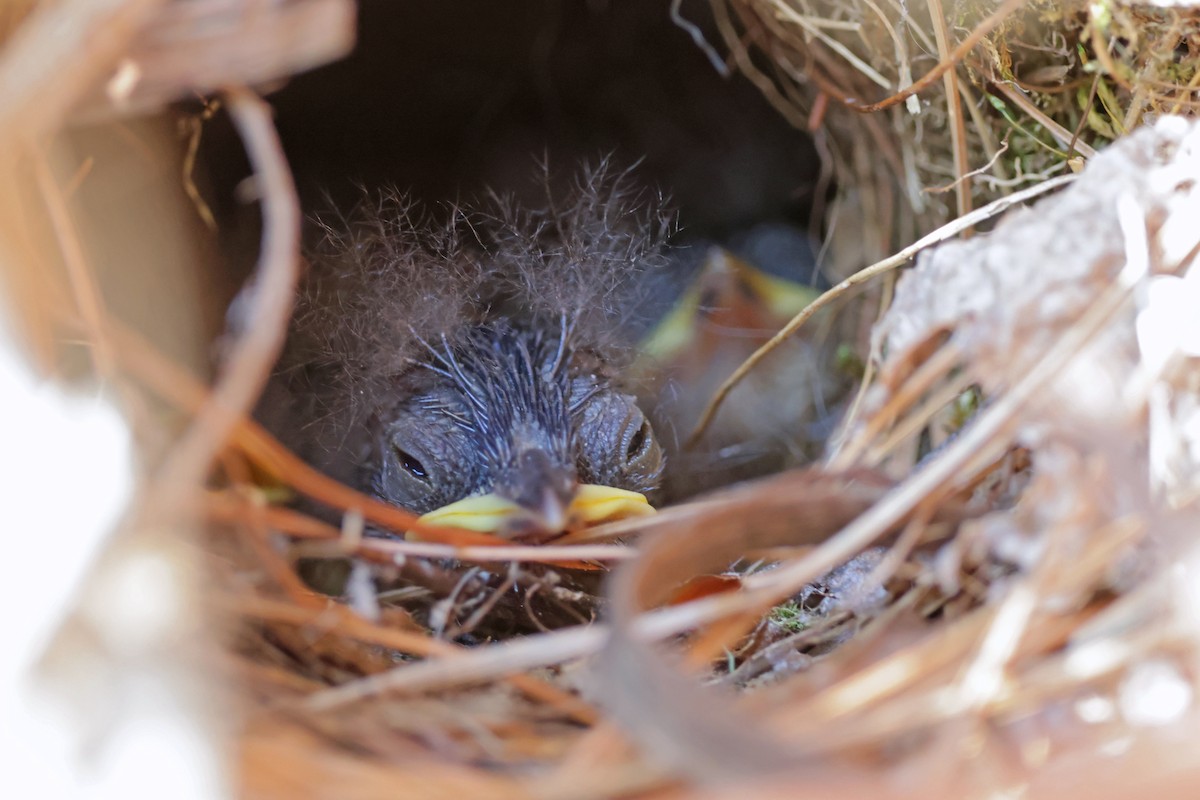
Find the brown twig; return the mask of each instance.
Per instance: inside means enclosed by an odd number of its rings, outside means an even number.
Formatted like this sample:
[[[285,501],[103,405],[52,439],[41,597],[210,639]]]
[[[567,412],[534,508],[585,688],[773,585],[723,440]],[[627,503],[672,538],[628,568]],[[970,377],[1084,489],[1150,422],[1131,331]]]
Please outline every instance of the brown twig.
[[[1006,136],[1000,148],[996,150],[987,163],[980,167],[965,173],[950,184],[934,187],[927,187],[921,190],[927,193],[934,194],[943,193],[957,188],[969,178],[986,172],[992,168],[997,162],[1000,156],[1006,152],[1009,146],[1008,137]]]
[[[258,182],[263,205],[264,239],[253,283],[253,299],[244,318],[251,324],[231,350],[222,375],[212,393],[164,467],[164,480],[182,482],[206,472],[213,458],[255,403],[283,346],[299,275],[301,214],[293,180],[272,121],[270,106],[247,89],[233,88],[226,92],[226,104],[244,143]]]
[[[325,608],[304,607],[256,596],[211,597],[210,602],[225,611],[264,620],[320,627],[365,642],[431,659],[417,664],[411,664],[372,677],[386,683],[386,676],[405,673],[424,668],[434,671],[450,669],[472,652],[424,634],[377,625],[356,615],[347,608],[330,600]],[[558,708],[566,714],[588,724],[595,721],[596,713],[588,703],[533,676],[508,674],[511,683],[530,696]],[[374,691],[363,691],[363,681],[353,681],[342,686],[314,693],[302,702],[311,710],[328,709],[341,703],[335,701],[341,696],[347,702],[373,695]]]
[[[110,382],[116,378],[115,358],[111,343],[105,333],[105,321],[108,316],[103,298],[97,285],[89,262],[71,219],[64,197],[43,153],[36,153],[32,159],[34,172],[44,206],[53,228],[68,276],[71,290],[80,318],[84,324],[97,374],[105,381]]]
[[[995,80],[990,83],[995,88],[1043,127],[1064,147],[1071,147],[1081,155],[1089,159],[1095,156],[1096,152],[1092,147],[1078,140],[1068,131],[1035,106],[1022,92],[1010,85],[1006,81]]]
[[[250,546],[266,574],[283,590],[290,601],[295,605],[308,608],[322,608],[327,605],[327,600],[306,586],[296,573],[291,563],[275,548],[268,522],[264,513],[268,509],[260,502],[251,504],[246,515],[246,523],[255,535],[247,537]]]
[[[187,136],[187,143],[181,168],[183,188],[199,216],[209,231],[216,232],[218,226],[210,206],[204,198],[195,182],[195,170],[205,124],[216,114],[220,107],[219,100],[208,101],[199,113],[184,120]]]
[[[727,0],[710,0],[717,27],[730,50],[740,72],[755,85],[772,106],[794,127],[801,130],[806,129],[808,119],[805,113],[780,92],[772,79],[765,74],[756,66],[737,35],[726,5]]]
[[[958,82],[956,69],[947,69],[943,76],[950,125],[951,143],[954,157],[956,205],[960,218],[971,210],[971,200],[970,187],[963,182],[969,171],[969,159],[966,140],[966,132],[960,96],[957,88]],[[944,61],[948,60],[949,36],[941,0],[927,0],[932,20],[940,59]],[[970,233],[969,229],[964,231],[964,237]]]
[[[550,633],[509,640],[503,643],[460,653],[459,657],[427,661],[399,668],[336,687],[309,697],[305,705],[311,710],[327,710],[386,692],[399,691],[420,691],[481,681],[519,673],[534,667],[558,664],[598,650],[608,636],[604,625],[574,627]]]
[[[843,442],[830,454],[827,463],[832,469],[845,469],[859,461],[869,445],[884,429],[894,424],[901,411],[910,407],[935,384],[942,379],[960,362],[962,355],[954,345],[947,343],[940,347],[907,377],[902,385],[891,393],[885,405],[874,412],[854,438]],[[914,418],[921,419],[920,412]]]
[[[261,620],[308,626],[329,631],[336,630],[339,634],[361,641],[386,647],[401,652],[424,657],[447,656],[458,650],[457,646],[434,639],[426,634],[392,627],[382,627],[356,615],[346,607],[329,598],[319,605],[301,606],[290,602],[253,595],[211,594],[207,601],[219,610]]]
[[[990,15],[980,22],[970,34],[942,60],[937,65],[907,88],[880,101],[872,103],[865,103],[850,96],[843,91],[835,89],[830,93],[844,105],[861,113],[873,113],[888,108],[924,91],[961,61],[983,38],[997,27],[1019,7],[1023,4],[1026,0],[1006,0]]]
[[[601,562],[626,560],[635,556],[635,551],[623,545],[595,546],[522,545],[516,544],[477,546],[362,538],[342,551],[346,554],[358,553],[379,555],[391,561],[407,557],[433,558],[482,563],[516,562],[560,564],[593,561]],[[291,509],[268,506],[257,508],[253,504],[224,494],[210,493],[205,502],[205,513],[214,521],[245,523],[249,514],[258,515],[270,529],[298,538],[337,541],[342,538],[342,531],[334,526]]]
[[[1098,87],[1101,76],[1098,72],[1093,78],[1089,92],[1088,99],[1084,107],[1080,116],[1080,120],[1073,132],[1070,140],[1067,144],[1067,153],[1070,155],[1078,150],[1076,146],[1080,135],[1086,125],[1097,96]],[[1197,77],[1200,77],[1200,72],[1197,72]]]

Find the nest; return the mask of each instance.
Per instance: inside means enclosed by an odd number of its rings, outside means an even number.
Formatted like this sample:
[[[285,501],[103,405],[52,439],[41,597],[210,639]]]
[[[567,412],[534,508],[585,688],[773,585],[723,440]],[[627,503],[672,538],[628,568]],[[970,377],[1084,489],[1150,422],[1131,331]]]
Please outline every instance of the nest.
[[[411,515],[330,480],[284,449],[248,416],[282,347],[299,275],[300,200],[261,91],[352,48],[354,7],[344,0],[61,1],[9,13],[0,67],[3,258],[9,331],[39,371],[64,384],[103,386],[106,404],[73,428],[50,419],[22,463],[33,466],[121,415],[131,431],[61,468],[64,481],[104,489],[76,520],[41,499],[19,520],[18,577],[3,602],[36,632],[21,641],[37,681],[25,715],[33,773],[67,789],[95,780],[112,793],[151,786],[264,796],[690,797],[852,796],[1187,793],[1200,767],[1186,746],[1196,735],[1200,495],[1200,341],[1196,332],[1200,127],[1193,122],[1199,13],[1187,6],[1019,2],[983,6],[714,0],[711,13],[723,45],[692,24],[700,9],[665,8],[722,69],[745,72],[784,117],[812,132],[826,167],[828,252],[842,281],[792,321],[721,388],[712,407],[781,340],[864,286],[881,302],[861,346],[867,370],[820,464],[712,493],[644,519],[615,523],[534,547],[446,529],[413,541],[364,537],[367,524],[399,532],[419,526]],[[237,317],[254,323],[218,336],[234,282],[213,243],[195,153],[213,104],[140,119],[129,115],[210,94],[230,117],[255,176],[242,190],[262,205],[261,250]],[[350,576],[341,599],[316,594],[298,573],[309,556],[345,556]],[[547,604],[555,610],[526,624],[480,628],[499,608],[515,614]],[[339,527],[288,506],[298,496],[338,511]],[[48,710],[70,719],[51,744],[33,735]],[[32,497],[47,479],[11,470],[4,479]],[[94,770],[75,779],[84,746]],[[49,753],[59,772],[37,770]]]

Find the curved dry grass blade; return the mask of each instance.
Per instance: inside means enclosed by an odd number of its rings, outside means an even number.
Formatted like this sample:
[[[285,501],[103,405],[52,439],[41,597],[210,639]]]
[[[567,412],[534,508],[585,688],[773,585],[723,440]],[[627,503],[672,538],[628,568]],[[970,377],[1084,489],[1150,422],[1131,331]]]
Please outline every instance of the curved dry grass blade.
[[[253,279],[254,297],[245,317],[255,322],[233,346],[218,384],[165,465],[162,473],[165,483],[188,481],[192,475],[203,475],[240,420],[249,413],[267,381],[285,340],[299,273],[301,216],[294,183],[273,123],[269,105],[246,89],[231,89],[226,92],[227,105],[254,167],[263,203],[264,235],[258,268]]]

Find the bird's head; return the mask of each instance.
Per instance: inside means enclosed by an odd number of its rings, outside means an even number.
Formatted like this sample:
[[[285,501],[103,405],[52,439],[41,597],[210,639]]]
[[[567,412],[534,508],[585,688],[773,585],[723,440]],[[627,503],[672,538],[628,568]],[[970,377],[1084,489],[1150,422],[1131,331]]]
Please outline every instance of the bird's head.
[[[530,207],[492,196],[476,211],[452,207],[448,219],[423,215],[400,194],[366,195],[362,206],[316,227],[317,239],[310,251],[311,268],[298,304],[288,348],[276,378],[298,402],[278,429],[295,433],[288,441],[322,470],[425,517],[423,521],[514,536],[552,535],[566,528],[652,511],[646,496],[660,485],[663,452],[635,399],[617,382],[633,360],[644,278],[667,267],[666,240],[673,229],[672,216],[645,198],[631,176],[603,162],[583,170],[565,193],[551,192],[549,172],[541,176],[549,194],[544,207]]]
[[[650,512],[646,496],[657,488],[663,467],[663,452],[635,398],[620,391],[603,371],[603,364],[573,347],[570,325],[564,318],[555,324],[519,326],[503,319],[471,327],[458,337],[427,346],[427,355],[400,379],[399,402],[381,419],[379,468],[374,481],[376,491],[388,501],[423,514],[427,522],[519,536],[547,536],[586,522]]]

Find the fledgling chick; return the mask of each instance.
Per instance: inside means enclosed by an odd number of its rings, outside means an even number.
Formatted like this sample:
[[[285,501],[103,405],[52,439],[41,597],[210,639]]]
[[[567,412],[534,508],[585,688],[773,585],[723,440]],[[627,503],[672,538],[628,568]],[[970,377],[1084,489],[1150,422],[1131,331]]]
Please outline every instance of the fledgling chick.
[[[548,537],[578,523],[651,512],[646,498],[658,488],[663,468],[663,454],[647,419],[619,377],[633,355],[635,289],[643,273],[661,267],[669,220],[634,194],[627,176],[603,166],[582,173],[568,199],[549,197],[545,208],[521,208],[493,197],[488,211],[453,211],[451,223],[432,228],[398,197],[388,197],[324,228],[296,314],[289,345],[274,385],[260,406],[260,417],[294,449],[328,474],[435,522],[517,536]]]
[[[639,377],[644,401],[672,463],[663,491],[673,501],[733,483],[807,463],[813,459],[849,388],[848,377],[835,367],[833,352],[839,333],[830,316],[821,317],[811,330],[785,340],[735,387],[701,435],[686,448],[681,440],[692,432],[718,387],[750,356],[820,293],[815,289],[793,279],[806,254],[797,247],[786,247],[782,264],[750,246],[742,251],[760,261],[753,263],[726,248],[714,245],[703,249],[699,267],[673,305],[643,341],[633,372]],[[788,268],[784,277],[760,268],[759,264]],[[769,238],[756,230],[751,245]],[[766,234],[781,238],[768,228]]]

